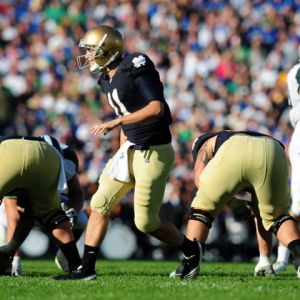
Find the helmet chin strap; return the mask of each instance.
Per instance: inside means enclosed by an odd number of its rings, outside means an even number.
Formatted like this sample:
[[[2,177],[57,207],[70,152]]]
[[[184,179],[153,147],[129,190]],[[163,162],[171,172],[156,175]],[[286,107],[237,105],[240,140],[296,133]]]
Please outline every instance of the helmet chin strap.
[[[100,72],[101,70],[102,69],[107,66],[113,61],[114,61],[117,56],[119,53],[120,52],[116,52],[105,65],[101,66],[99,66],[95,61],[94,64],[90,67],[90,71],[94,74],[96,74]]]
[[[90,67],[90,71],[94,74],[95,74],[99,73],[102,68],[103,67],[100,67],[95,61],[94,64]]]

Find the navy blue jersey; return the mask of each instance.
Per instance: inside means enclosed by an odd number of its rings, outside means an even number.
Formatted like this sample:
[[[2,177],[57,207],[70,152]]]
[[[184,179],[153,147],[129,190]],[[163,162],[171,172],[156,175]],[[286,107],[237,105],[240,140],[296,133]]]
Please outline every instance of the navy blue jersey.
[[[201,147],[208,139],[212,137],[217,136],[216,142],[215,145],[214,155],[216,154],[218,150],[224,142],[234,135],[239,133],[242,134],[246,134],[252,136],[259,136],[259,137],[263,136],[270,137],[270,136],[258,132],[246,131],[236,131],[226,130],[224,131],[208,133],[207,133],[200,136],[194,141],[192,148],[192,153],[194,161],[195,162],[197,158],[198,153]],[[281,145],[284,149],[284,145],[279,141],[278,141]]]
[[[122,128],[129,141],[141,145],[157,145],[171,143],[171,135],[169,126],[172,122],[171,114],[168,106],[164,98],[163,87],[158,74],[153,63],[146,54],[139,53],[133,53],[124,58],[120,64],[117,71],[111,79],[106,74],[101,74],[98,83],[103,91],[106,95],[110,106],[114,109],[116,114],[121,117],[137,111],[145,107],[153,100],[158,100],[164,103],[164,115],[160,118],[148,122],[143,124],[138,124],[122,125]]]

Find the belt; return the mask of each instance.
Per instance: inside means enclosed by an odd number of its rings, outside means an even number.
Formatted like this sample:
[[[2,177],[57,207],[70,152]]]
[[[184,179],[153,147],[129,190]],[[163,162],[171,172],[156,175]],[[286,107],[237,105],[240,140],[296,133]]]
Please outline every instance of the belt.
[[[151,146],[147,145],[143,144],[145,145],[132,145],[128,148],[130,149],[137,150],[148,150],[151,148],[149,147]]]
[[[14,139],[22,139],[36,141],[45,141],[44,138],[38,137],[23,136],[17,135],[10,135],[12,136],[8,135],[10,136],[1,136],[0,139],[0,143],[7,140]]]

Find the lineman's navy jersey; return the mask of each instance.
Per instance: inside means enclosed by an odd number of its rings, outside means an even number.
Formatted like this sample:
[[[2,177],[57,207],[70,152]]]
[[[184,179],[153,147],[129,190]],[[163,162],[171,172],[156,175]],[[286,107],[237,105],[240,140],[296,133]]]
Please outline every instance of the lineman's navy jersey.
[[[103,91],[106,95],[110,106],[114,109],[116,114],[121,117],[135,112],[145,107],[153,100],[158,100],[164,103],[164,114],[161,118],[142,124],[138,124],[122,125],[122,128],[129,141],[139,145],[157,145],[171,143],[171,135],[169,126],[172,121],[171,114],[168,105],[164,99],[163,86],[153,63],[146,54],[139,53],[133,53],[124,58],[120,64],[117,71],[111,79],[106,74],[101,74],[98,83]],[[142,82],[143,89],[139,88],[136,78],[140,78],[146,74],[146,79],[149,83]],[[155,98],[150,96],[147,100],[142,94],[147,95],[155,95]]]

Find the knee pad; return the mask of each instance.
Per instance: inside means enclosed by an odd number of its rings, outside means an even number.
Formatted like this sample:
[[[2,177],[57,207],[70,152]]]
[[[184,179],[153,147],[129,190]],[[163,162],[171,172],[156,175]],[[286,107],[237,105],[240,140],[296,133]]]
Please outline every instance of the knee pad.
[[[136,224],[137,229],[144,233],[150,233],[157,229],[160,225],[160,219],[158,218],[150,220],[149,218],[145,217],[146,218],[140,217],[136,217],[134,221],[135,221],[135,226]]]
[[[283,215],[278,218],[277,219],[274,223],[269,230],[271,232],[276,236],[278,231],[280,227],[284,222],[288,220],[292,220],[296,222],[298,225],[298,223],[292,216],[288,215]]]
[[[202,209],[196,209],[192,207],[190,210],[188,219],[191,220],[196,220],[205,224],[209,229],[212,227],[212,223],[214,220],[214,219],[209,212],[201,210]]]
[[[105,198],[100,194],[95,193],[91,199],[90,204],[91,211],[92,210],[96,210],[94,211],[100,212],[100,211],[105,204]]]
[[[101,214],[108,215],[111,213],[115,205],[120,199],[116,196],[109,200],[102,194],[98,192],[96,192],[92,198],[90,205],[91,209]]]
[[[84,230],[86,227],[88,220],[88,218],[86,214],[82,211],[80,211],[77,215],[77,222],[75,226],[74,225],[73,230]]]
[[[58,227],[58,225],[65,221],[68,221],[69,223],[69,219],[63,210],[59,209],[46,218],[39,217],[35,219],[44,227],[45,227],[48,232],[52,232],[54,229]]]

